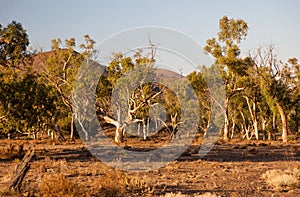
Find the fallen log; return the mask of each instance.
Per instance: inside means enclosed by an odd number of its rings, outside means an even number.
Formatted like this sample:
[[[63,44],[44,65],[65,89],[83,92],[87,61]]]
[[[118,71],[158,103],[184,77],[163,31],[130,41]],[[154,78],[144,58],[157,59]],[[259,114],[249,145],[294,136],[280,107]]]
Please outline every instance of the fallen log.
[[[13,176],[9,184],[8,188],[9,190],[18,191],[19,193],[21,186],[22,182],[24,178],[30,167],[30,165],[29,163],[32,158],[35,154],[35,151],[33,150],[28,150],[20,163],[20,164],[17,165],[15,170],[14,171]]]

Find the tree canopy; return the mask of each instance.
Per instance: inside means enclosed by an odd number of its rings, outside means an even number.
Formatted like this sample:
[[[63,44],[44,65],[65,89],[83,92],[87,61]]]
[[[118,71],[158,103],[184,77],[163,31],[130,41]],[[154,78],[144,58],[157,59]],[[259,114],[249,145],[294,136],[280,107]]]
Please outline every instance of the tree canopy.
[[[100,121],[114,126],[116,130],[114,138],[118,143],[123,141],[126,131],[132,135],[139,135],[140,126],[143,128],[143,140],[149,137],[150,125],[162,125],[174,134],[189,120],[197,128],[199,135],[206,135],[209,129],[219,132],[225,140],[234,138],[261,139],[261,134],[265,140],[267,134],[269,139],[276,138],[277,134],[281,132],[281,138],[284,142],[299,136],[300,102],[300,66],[296,57],[292,57],[286,62],[279,60],[273,46],[260,47],[242,58],[241,53],[241,42],[246,39],[249,29],[248,25],[244,20],[224,17],[219,20],[219,30],[215,37],[208,39],[204,48],[205,52],[213,57],[214,61],[212,65],[201,66],[198,71],[192,71],[186,76],[178,75],[171,83],[167,83],[159,75],[155,66],[157,48],[152,44],[148,47],[148,51],[137,49],[126,55],[116,51],[112,55],[108,65],[100,65],[95,58],[99,52],[95,48],[95,41],[87,35],[83,36],[86,42],[77,44],[74,37],[63,41],[59,38],[52,40],[51,51],[34,54],[27,49],[29,45],[29,39],[26,31],[20,22],[13,21],[5,27],[0,24],[0,133],[5,135],[12,134],[24,134],[33,135],[50,129],[58,131],[61,135],[66,134],[70,135],[70,139],[74,139],[76,131],[74,127],[74,121],[78,121],[82,127],[90,120],[83,112],[77,110],[84,96],[74,95],[74,83],[78,91],[84,90],[84,85],[79,83],[78,78],[85,77],[90,81],[96,76],[86,76],[85,73],[78,74],[78,70],[88,63],[98,66],[102,71],[99,81],[93,83],[93,87],[85,87],[87,89],[96,89],[95,96],[84,105],[91,106],[97,114]],[[189,100],[191,92],[187,87],[190,85],[197,98],[197,109],[194,99]],[[90,134],[84,130],[87,139],[97,134],[97,130]],[[183,113],[188,107],[188,115]],[[223,92],[226,97],[221,101]]]

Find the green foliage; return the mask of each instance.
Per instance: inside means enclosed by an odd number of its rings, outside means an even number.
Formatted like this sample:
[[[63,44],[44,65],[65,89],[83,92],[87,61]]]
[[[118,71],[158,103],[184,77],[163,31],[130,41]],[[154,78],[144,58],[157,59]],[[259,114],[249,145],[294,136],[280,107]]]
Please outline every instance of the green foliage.
[[[12,21],[11,23],[6,26],[8,27],[2,27],[0,23],[0,65],[7,67],[10,66],[19,66],[19,65],[27,54],[27,46],[29,45],[29,41],[28,36],[25,29],[24,30],[21,24],[15,21]]]
[[[67,121],[70,126],[71,132],[71,138],[75,137],[74,136],[74,130],[73,126],[74,116],[76,116],[76,112],[74,110],[75,106],[72,100],[74,83],[77,76],[78,71],[84,60],[89,58],[91,59],[93,54],[95,53],[94,48],[94,42],[88,35],[84,35],[85,43],[78,45],[84,50],[81,54],[75,51],[76,43],[74,38],[66,39],[64,45],[62,45],[62,41],[58,38],[52,40],[52,51],[46,55],[50,55],[44,58],[44,69],[41,77],[44,83],[54,89],[59,97],[60,101],[64,104],[64,108],[59,109],[65,112],[68,118],[64,117],[60,117],[56,120],[63,124],[66,128]]]
[[[154,60],[148,57],[149,54],[144,54],[143,50],[138,50],[131,56],[125,56],[120,53],[114,53],[111,61],[105,69],[106,73],[105,76],[101,76],[99,82],[97,89],[97,103],[98,109],[103,112],[107,112],[111,110],[110,102],[113,91],[116,93],[115,97],[119,102],[126,103],[130,100],[130,104],[124,108],[117,110],[123,110],[122,114],[126,116],[127,112],[130,108],[135,108],[140,105],[144,105],[145,106],[139,108],[133,115],[137,117],[145,117],[149,110],[149,104],[145,105],[142,103],[146,103],[155,88],[157,86],[149,82],[155,81],[155,69],[153,68],[153,64]]]
[[[204,48],[204,52],[211,54],[215,59],[215,63],[222,67],[225,66],[224,72],[234,72],[240,74],[243,72],[245,66],[246,66],[242,59],[237,58],[240,54],[240,43],[247,35],[248,28],[247,23],[240,19],[234,20],[236,19],[228,19],[225,15],[219,22],[219,26],[218,39],[212,38],[207,40],[207,44]],[[227,78],[223,72],[224,79]]]
[[[228,19],[225,15],[219,22],[219,26],[220,30],[218,34],[218,39],[214,38],[207,40],[207,44],[204,48],[205,52],[212,55],[215,59],[215,63],[219,68],[219,73],[220,73],[225,85],[227,97],[230,98],[235,92],[239,87],[239,81],[242,77],[247,75],[247,71],[249,67],[254,66],[249,58],[244,58],[246,59],[239,58],[240,52],[240,44],[241,40],[245,38],[247,34],[248,26],[243,20],[239,19]]]
[[[208,129],[209,125],[219,129],[224,128],[224,133],[231,125],[233,130],[243,133],[246,129],[253,130],[255,121],[259,120],[259,129],[288,128],[295,133],[299,132],[300,106],[300,67],[297,58],[290,58],[287,63],[277,60],[272,46],[263,52],[259,47],[258,53],[253,56],[240,57],[240,44],[246,37],[249,29],[247,23],[240,19],[230,19],[225,16],[219,20],[219,31],[216,37],[207,40],[204,51],[214,57],[214,63],[208,67],[200,67],[200,72],[191,72],[187,78],[195,93],[199,102],[199,109],[188,110],[190,114],[186,116],[187,120],[182,120],[182,102],[185,102],[187,109],[195,106],[194,100],[188,100],[193,93],[186,88],[189,84],[185,82],[180,77],[169,85],[157,81],[156,71],[154,67],[156,47],[150,43],[149,51],[137,50],[127,55],[119,53],[114,53],[112,59],[103,72],[98,84],[96,94],[96,107],[98,112],[110,116],[114,110],[119,112],[124,119],[143,121],[150,117],[150,108],[157,103],[161,104],[167,114],[167,119],[175,129],[182,122],[197,117],[197,111],[200,111],[200,119],[199,126],[201,130]],[[89,59],[90,63],[96,59],[97,53],[94,47],[95,42],[87,35],[83,36],[86,42],[78,45],[73,37],[63,42],[60,38],[52,40],[52,47],[50,52],[37,54],[41,57],[42,64],[41,71],[36,72],[32,71],[28,50],[29,40],[26,31],[20,23],[14,21],[5,27],[0,26],[0,132],[5,134],[18,132],[23,133],[34,132],[44,129],[45,125],[54,126],[57,122],[66,130],[72,129],[73,120],[76,115],[82,121],[88,121],[88,117],[84,117],[75,110],[78,104],[72,100],[75,79],[79,77],[89,77],[85,80],[92,80],[97,76],[78,75],[78,71],[85,59]],[[124,102],[127,106],[122,108],[118,105],[111,105],[112,97],[114,93],[118,102]],[[84,84],[77,84],[80,92],[91,86],[83,88]],[[224,110],[226,118],[225,124],[221,122]],[[74,50],[78,46],[82,49],[80,53]],[[276,123],[280,116],[281,124]],[[181,102],[180,98],[187,99]],[[154,80],[158,83],[150,83]],[[134,73],[135,68],[139,71]],[[225,106],[222,110],[220,106]]]
[[[51,95],[51,89],[43,84],[39,83],[35,75],[29,71],[22,73],[21,71],[9,68],[1,69],[1,73],[0,82],[1,83],[0,90],[0,96],[1,114],[2,118],[0,121],[0,129],[2,133],[15,132],[26,133],[30,130],[37,131],[46,124],[50,124],[53,116],[55,116],[56,111],[55,104],[57,99],[56,95]]]
[[[225,114],[224,139],[228,139],[229,125],[229,106],[231,97],[240,92],[240,90],[244,88],[240,81],[242,77],[247,75],[247,69],[252,65],[250,60],[247,58],[243,59],[239,57],[240,53],[240,44],[241,40],[245,39],[248,29],[247,23],[240,19],[229,19],[225,16],[219,20],[219,27],[218,38],[212,38],[207,40],[207,44],[204,48],[205,52],[212,55],[215,59],[215,63],[222,78],[224,83],[226,94],[226,98],[224,102]]]
[[[197,96],[199,104],[200,119],[199,126],[199,127],[203,133],[210,123],[210,119],[212,108],[212,104],[210,92],[207,83],[205,79],[205,77],[203,77],[203,72],[198,72],[198,73],[195,71],[190,73],[187,77],[187,78],[191,84]],[[206,67],[203,67],[202,71],[206,69]]]

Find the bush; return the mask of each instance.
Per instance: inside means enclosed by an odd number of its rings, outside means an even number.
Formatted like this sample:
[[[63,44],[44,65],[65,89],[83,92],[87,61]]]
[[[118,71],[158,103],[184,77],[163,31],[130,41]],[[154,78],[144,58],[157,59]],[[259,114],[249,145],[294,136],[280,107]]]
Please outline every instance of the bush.
[[[80,192],[81,194],[83,192],[82,187],[74,182],[67,179],[64,175],[60,174],[53,174],[51,173],[50,175],[46,175],[42,181],[41,185],[40,186],[40,192],[41,196],[48,197],[60,197],[62,196],[67,197],[71,197],[80,196]]]
[[[266,172],[266,173],[262,175],[262,178],[266,179],[266,182],[270,185],[277,188],[290,187],[297,186],[295,185],[299,184],[300,173],[300,169],[294,168],[296,169],[290,170],[284,170],[286,171],[278,170],[270,170]]]
[[[140,196],[142,195],[149,194],[153,193],[153,188],[146,184],[146,182],[142,179],[127,174],[117,170],[109,170],[104,176],[101,183],[100,184],[100,190],[98,194],[98,195],[103,196],[126,196],[126,193],[130,192],[130,194],[135,194]]]

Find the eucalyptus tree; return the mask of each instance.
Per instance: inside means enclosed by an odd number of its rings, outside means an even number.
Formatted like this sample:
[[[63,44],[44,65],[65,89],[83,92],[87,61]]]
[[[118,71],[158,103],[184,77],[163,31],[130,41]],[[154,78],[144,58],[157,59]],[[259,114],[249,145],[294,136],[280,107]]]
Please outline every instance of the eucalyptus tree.
[[[201,110],[199,106],[199,101],[197,97],[197,93],[193,87],[191,80],[182,76],[178,75],[176,79],[171,81],[167,79],[162,83],[166,86],[163,90],[161,97],[160,102],[164,108],[167,116],[165,122],[161,121],[167,129],[171,134],[171,139],[183,139],[188,137],[196,131],[199,126],[199,119],[200,115],[199,111]]]
[[[14,21],[5,27],[0,26],[0,63],[1,67],[0,74],[0,122],[1,131],[8,134],[11,132],[18,132],[24,134],[31,134],[35,137],[37,132],[41,130],[46,124],[50,124],[55,113],[54,106],[56,103],[56,95],[52,94],[52,89],[48,87],[40,80],[38,75],[33,68],[33,61],[34,57],[30,55],[27,49],[29,42],[28,36],[25,29],[23,29],[22,24]]]
[[[173,88],[180,88],[179,85],[180,84],[177,80],[177,82],[174,82],[172,89],[169,88],[171,87],[166,88],[164,92],[163,93],[163,104],[165,109],[168,116],[168,118],[165,124],[165,125],[169,130],[172,134],[172,137],[175,137],[174,133],[175,134],[179,125],[182,123],[181,118],[181,109],[180,102],[178,98],[178,97],[174,91],[172,91]],[[171,123],[171,131],[169,128],[167,124],[166,123],[169,122]]]
[[[125,129],[130,125],[136,123],[144,123],[144,140],[146,137],[146,127],[150,106],[154,104],[156,100],[163,90],[156,84],[152,82],[155,81],[155,70],[154,65],[155,61],[153,52],[156,48],[151,48],[149,53],[145,53],[141,50],[135,51],[133,55],[126,56],[121,53],[117,53],[113,54],[113,57],[108,66],[105,68],[107,76],[103,76],[100,80],[97,90],[97,95],[96,104],[98,113],[101,119],[108,123],[113,125],[116,127],[115,134],[115,142],[119,143],[124,140]]]
[[[7,67],[2,69],[0,73],[0,104],[1,108],[0,113],[1,113],[0,126],[1,131],[7,134],[11,132],[18,132],[18,133],[31,135],[35,138],[37,132],[42,130],[42,127],[46,124],[50,124],[55,113],[54,104],[55,106],[57,99],[55,94],[51,94],[51,88],[40,82],[34,73],[29,70],[25,72]]]
[[[229,105],[229,117],[231,128],[229,134],[229,136],[231,139],[235,137],[235,135],[239,135],[244,134],[249,140],[248,134],[248,130],[249,132],[252,125],[248,125],[245,123],[251,123],[250,116],[249,118],[249,113],[247,111],[247,104],[246,104],[242,95],[243,94],[235,94],[231,99]],[[249,119],[249,122],[245,121],[244,122],[243,115],[244,117],[244,118],[248,120]],[[246,129],[249,128],[249,130]],[[239,132],[239,133],[237,132],[238,130]]]
[[[45,83],[55,89],[61,101],[69,112],[69,116],[71,120],[70,123],[71,132],[70,133],[70,139],[74,139],[74,122],[76,114],[72,100],[74,82],[77,75],[78,70],[82,64],[84,59],[87,58],[87,55],[93,53],[95,43],[88,35],[84,35],[85,43],[79,45],[83,50],[82,54],[75,51],[76,44],[74,38],[72,38],[65,40],[65,44],[62,43],[61,39],[53,39],[52,44],[51,51],[43,54],[42,60],[43,66],[42,77]]]
[[[15,21],[12,21],[11,23],[6,26],[8,27],[3,27],[0,23],[0,65],[6,67],[15,67],[20,66],[21,63],[24,63],[24,59],[27,55],[28,53],[27,48],[29,44],[29,39],[26,31],[23,27],[22,24]]]
[[[200,71],[201,72],[192,71],[187,77],[187,78],[191,84],[197,96],[199,103],[199,108],[200,106],[199,113],[200,111],[199,127],[200,131],[204,133],[205,136],[211,121],[212,109],[212,103],[213,101],[211,97],[210,92],[206,83],[205,79],[203,75],[207,75],[208,71],[207,73],[206,67],[202,67]]]
[[[214,62],[218,67],[220,73],[223,80],[226,91],[226,97],[224,105],[225,110],[224,133],[224,139],[227,140],[228,139],[229,127],[230,123],[229,118],[229,103],[231,98],[237,93],[244,89],[244,86],[239,83],[240,77],[246,74],[246,71],[249,66],[249,61],[246,59],[240,58],[240,45],[242,40],[246,38],[248,29],[248,26],[246,22],[240,19],[230,19],[226,16],[225,16],[219,20],[219,28],[218,37],[209,39],[206,42],[206,46],[204,47],[204,51],[209,54],[212,55],[215,61]]]
[[[216,132],[218,131],[220,136],[223,128],[225,116],[224,115],[224,105],[223,105],[225,98],[226,92],[223,80],[220,76],[220,70],[218,64],[213,64],[207,67],[205,66],[200,67],[200,72],[202,77],[201,82],[205,86],[201,86],[204,88],[201,93],[203,101],[200,102],[200,113],[202,116],[199,122],[207,120],[206,128],[204,128],[205,133],[210,130]],[[197,88],[195,93],[199,94],[200,88],[197,92]],[[201,122],[200,125],[201,127]]]
[[[292,131],[296,132],[300,132],[299,128],[300,110],[300,66],[297,58],[290,58],[288,61],[288,68],[290,68],[290,75],[289,77],[290,81],[289,83],[291,88],[293,89],[291,103],[292,101],[292,106],[290,114],[291,124]]]
[[[294,89],[288,82],[290,80],[290,76],[288,67],[278,60],[274,51],[274,45],[270,45],[264,52],[262,48],[259,48],[256,54],[252,58],[255,65],[255,69],[259,77],[260,89],[274,115],[277,111],[280,114],[282,127],[282,141],[287,142],[288,125],[287,114],[291,107],[292,102],[291,101],[291,94]]]

